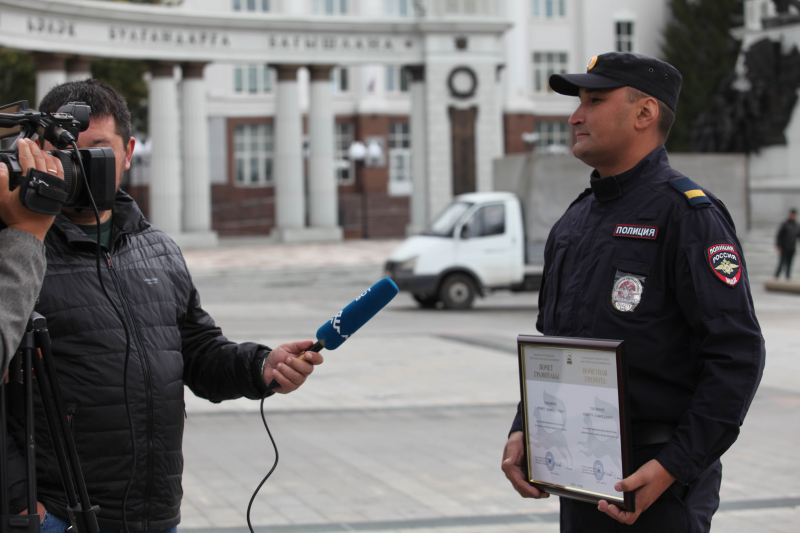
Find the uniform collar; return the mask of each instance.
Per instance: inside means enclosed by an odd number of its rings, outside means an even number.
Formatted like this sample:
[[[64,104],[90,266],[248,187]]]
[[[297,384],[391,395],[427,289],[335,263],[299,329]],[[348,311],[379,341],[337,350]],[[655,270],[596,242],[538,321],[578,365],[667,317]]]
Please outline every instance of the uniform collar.
[[[666,149],[663,145],[660,145],[630,169],[617,175],[601,178],[597,170],[592,170],[590,183],[591,188],[597,200],[601,203],[619,198],[662,168],[669,165]]]

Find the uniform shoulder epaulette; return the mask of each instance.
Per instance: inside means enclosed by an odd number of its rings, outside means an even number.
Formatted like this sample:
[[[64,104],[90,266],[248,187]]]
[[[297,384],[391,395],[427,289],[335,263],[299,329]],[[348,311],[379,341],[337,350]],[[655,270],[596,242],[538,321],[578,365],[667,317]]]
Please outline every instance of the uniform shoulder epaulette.
[[[682,193],[692,207],[697,207],[706,204],[711,204],[710,200],[698,185],[686,176],[669,181],[670,185],[679,192]]]

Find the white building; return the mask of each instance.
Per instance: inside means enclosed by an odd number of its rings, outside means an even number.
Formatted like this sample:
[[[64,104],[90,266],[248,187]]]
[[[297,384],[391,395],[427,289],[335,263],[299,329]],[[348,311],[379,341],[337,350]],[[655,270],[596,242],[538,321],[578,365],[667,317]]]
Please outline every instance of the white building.
[[[58,82],[87,75],[92,57],[142,58],[153,62],[150,83],[152,157],[149,183],[133,182],[130,189],[155,224],[187,242],[191,233],[204,240],[212,230],[223,235],[273,233],[284,240],[392,237],[421,229],[457,193],[492,188],[492,160],[502,154],[526,151],[523,133],[539,132],[538,147],[572,145],[567,120],[577,100],[550,92],[546,79],[554,72],[582,72],[592,56],[617,49],[659,56],[661,31],[668,16],[667,0],[185,0],[174,8],[76,0],[60,2],[1,0],[0,45],[38,53],[37,97]],[[361,140],[373,156],[361,162],[349,160],[352,142]]]

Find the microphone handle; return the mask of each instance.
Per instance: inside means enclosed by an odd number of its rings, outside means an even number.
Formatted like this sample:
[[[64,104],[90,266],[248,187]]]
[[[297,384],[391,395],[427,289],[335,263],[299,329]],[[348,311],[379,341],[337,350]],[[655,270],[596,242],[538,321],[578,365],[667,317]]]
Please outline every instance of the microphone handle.
[[[310,347],[307,351],[318,352],[325,347],[320,341],[318,341]],[[268,386],[269,390],[273,390],[281,385],[274,379],[273,379]],[[304,358],[305,352],[298,357],[298,359],[303,360]]]

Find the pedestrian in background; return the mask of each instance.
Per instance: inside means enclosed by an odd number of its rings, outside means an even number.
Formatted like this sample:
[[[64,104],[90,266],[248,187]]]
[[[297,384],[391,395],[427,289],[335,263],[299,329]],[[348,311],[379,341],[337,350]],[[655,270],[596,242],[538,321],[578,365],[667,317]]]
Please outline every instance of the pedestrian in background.
[[[779,279],[781,272],[785,265],[785,276],[788,281],[791,276],[791,269],[792,263],[796,250],[796,242],[800,237],[800,228],[796,222],[797,216],[797,209],[790,209],[789,218],[780,225],[776,238],[776,246],[780,257],[778,267],[775,274],[775,278]]]

